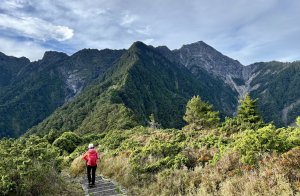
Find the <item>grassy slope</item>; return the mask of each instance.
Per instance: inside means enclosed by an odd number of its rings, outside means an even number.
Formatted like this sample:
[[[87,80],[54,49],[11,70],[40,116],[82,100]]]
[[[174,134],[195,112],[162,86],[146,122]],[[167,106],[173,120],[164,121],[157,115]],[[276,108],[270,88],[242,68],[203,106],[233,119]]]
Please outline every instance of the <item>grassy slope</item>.
[[[77,148],[68,158],[72,160],[85,151],[88,143],[93,142],[101,154],[100,162],[98,167],[101,174],[114,179],[127,188],[130,194],[135,195],[249,195],[284,195],[299,194],[299,188],[297,178],[300,174],[298,165],[300,153],[299,142],[299,129],[293,128],[277,129],[272,126],[267,126],[258,130],[252,131],[245,131],[230,135],[217,129],[200,131],[168,129],[157,129],[142,127],[138,127],[128,130],[113,130],[100,134],[82,135],[85,143]],[[79,164],[83,160],[77,157],[71,165],[71,173],[74,175],[84,171],[84,164]]]

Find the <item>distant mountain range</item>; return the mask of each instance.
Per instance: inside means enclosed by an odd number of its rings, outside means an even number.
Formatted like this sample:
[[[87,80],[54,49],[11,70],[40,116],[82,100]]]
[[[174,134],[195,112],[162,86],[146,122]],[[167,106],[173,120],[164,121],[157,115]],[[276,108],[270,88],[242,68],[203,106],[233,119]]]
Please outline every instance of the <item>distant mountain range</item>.
[[[32,62],[25,58],[16,58],[0,53],[0,137],[16,137],[24,133],[29,129],[29,133],[45,133],[53,129],[64,131],[91,132],[127,128],[140,124],[146,125],[152,113],[158,122],[164,127],[174,127],[178,128],[184,125],[182,118],[187,101],[194,95],[199,95],[206,101],[214,105],[215,110],[220,111],[222,117],[234,115],[240,98],[248,93],[254,98],[258,98],[260,112],[266,122],[272,121],[278,126],[290,125],[300,113],[300,62],[287,63],[277,62],[260,63],[244,66],[237,61],[225,56],[210,46],[201,41],[183,46],[179,49],[171,50],[164,46],[156,47],[148,46],[140,42],[136,42],[127,50],[106,50],[84,49],[70,56],[59,52],[46,52],[41,60]]]

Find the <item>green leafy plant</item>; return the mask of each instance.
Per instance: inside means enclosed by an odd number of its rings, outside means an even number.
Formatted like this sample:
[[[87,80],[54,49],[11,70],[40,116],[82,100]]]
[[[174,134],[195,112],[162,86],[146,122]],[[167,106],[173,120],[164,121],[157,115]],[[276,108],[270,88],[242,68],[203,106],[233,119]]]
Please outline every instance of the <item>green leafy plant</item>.
[[[219,119],[218,115],[219,113],[212,110],[213,106],[205,102],[203,102],[199,96],[194,96],[187,104],[185,114],[183,118],[188,124],[188,128],[192,129],[193,130],[200,130],[207,129],[215,127],[217,127],[220,119]]]
[[[82,141],[82,139],[76,134],[72,132],[65,132],[53,142],[53,145],[61,149],[62,150],[67,151],[69,153],[73,152],[78,146]]]

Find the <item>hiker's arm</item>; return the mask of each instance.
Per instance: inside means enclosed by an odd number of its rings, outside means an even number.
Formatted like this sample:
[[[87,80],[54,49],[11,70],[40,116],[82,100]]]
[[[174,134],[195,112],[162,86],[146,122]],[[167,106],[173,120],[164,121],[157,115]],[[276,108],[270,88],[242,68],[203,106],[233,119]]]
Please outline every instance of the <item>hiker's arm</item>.
[[[83,156],[83,159],[86,161],[88,161],[88,156],[86,152]]]

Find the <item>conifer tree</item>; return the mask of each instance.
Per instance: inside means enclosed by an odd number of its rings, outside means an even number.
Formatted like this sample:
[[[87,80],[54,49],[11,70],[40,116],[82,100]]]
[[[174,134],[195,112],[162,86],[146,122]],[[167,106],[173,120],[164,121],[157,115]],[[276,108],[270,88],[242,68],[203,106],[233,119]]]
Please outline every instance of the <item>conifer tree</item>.
[[[239,125],[241,130],[249,129],[253,129],[255,130],[264,126],[265,125],[262,118],[259,113],[257,109],[256,104],[257,100],[252,100],[250,96],[251,95],[246,95],[244,99],[242,100],[240,105],[238,109],[236,119]]]
[[[188,128],[190,128],[194,130],[201,130],[218,126],[219,120],[220,120],[218,116],[219,113],[214,111],[212,105],[201,100],[202,99],[198,96],[194,96],[187,104],[186,108],[186,112],[183,118],[188,124]]]
[[[262,119],[257,110],[256,105],[257,100],[252,100],[250,96],[246,95],[244,99],[242,100],[240,105],[238,109],[236,117],[232,118],[227,117],[226,116],[225,121],[222,125],[221,130],[226,132],[229,134],[235,133],[241,131],[248,129],[251,129],[256,130],[264,126],[265,126],[265,124]]]
[[[263,121],[261,117],[257,111],[256,104],[257,100],[252,100],[250,96],[248,95],[246,95],[244,99],[245,100],[242,100],[237,112],[237,119],[242,122],[251,123],[255,124],[258,123],[258,124],[263,123]]]

